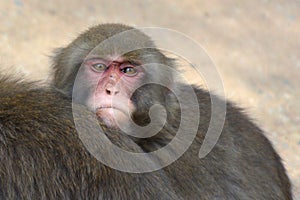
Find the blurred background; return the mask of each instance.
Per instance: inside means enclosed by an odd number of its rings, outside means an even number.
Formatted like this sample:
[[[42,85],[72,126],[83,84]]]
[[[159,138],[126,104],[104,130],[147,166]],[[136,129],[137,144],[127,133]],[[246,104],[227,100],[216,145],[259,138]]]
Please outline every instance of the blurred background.
[[[266,132],[266,136],[270,139],[282,158],[293,184],[293,192],[296,200],[300,200],[300,92],[299,88],[300,70],[300,0],[262,0],[244,1],[232,0],[222,1],[212,0],[208,1],[194,0],[165,0],[153,1],[147,0],[109,1],[97,0],[81,1],[77,0],[51,1],[29,0],[1,0],[0,5],[0,60],[2,72],[23,74],[27,79],[36,80],[45,80],[49,79],[50,59],[53,49],[66,45],[80,33],[93,25],[108,22],[117,22],[139,27],[153,26],[173,29],[185,34],[198,42],[204,48],[215,63],[223,82],[227,99],[234,101],[246,109],[247,111]]]

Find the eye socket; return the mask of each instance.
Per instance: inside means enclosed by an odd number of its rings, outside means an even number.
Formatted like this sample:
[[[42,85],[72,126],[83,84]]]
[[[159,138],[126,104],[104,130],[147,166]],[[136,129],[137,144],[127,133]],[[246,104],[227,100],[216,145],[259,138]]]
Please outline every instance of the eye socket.
[[[129,76],[135,76],[137,74],[137,70],[133,67],[127,66],[129,67],[126,67],[120,70],[126,75]]]
[[[92,67],[95,71],[100,72],[102,72],[106,70],[107,68],[107,67],[105,64],[101,63],[95,63],[97,64],[93,64]]]

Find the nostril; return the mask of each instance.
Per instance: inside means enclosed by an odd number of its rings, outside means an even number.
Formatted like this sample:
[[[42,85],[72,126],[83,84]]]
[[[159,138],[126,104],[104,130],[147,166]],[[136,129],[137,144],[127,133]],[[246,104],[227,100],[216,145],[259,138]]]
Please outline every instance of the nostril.
[[[111,91],[108,89],[106,89],[106,93],[109,95],[111,95]]]
[[[105,89],[106,95],[115,95],[119,93],[118,89],[117,91],[116,88],[107,88],[109,89]]]

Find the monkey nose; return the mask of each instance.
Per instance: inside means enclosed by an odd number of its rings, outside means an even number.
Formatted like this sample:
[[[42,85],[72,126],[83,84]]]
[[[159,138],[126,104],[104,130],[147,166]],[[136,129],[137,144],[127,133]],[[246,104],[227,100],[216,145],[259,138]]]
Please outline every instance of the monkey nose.
[[[119,93],[119,91],[115,88],[106,88],[105,91],[107,95],[115,95]]]
[[[115,80],[116,79],[116,75],[115,74],[111,74],[110,73],[109,78]]]

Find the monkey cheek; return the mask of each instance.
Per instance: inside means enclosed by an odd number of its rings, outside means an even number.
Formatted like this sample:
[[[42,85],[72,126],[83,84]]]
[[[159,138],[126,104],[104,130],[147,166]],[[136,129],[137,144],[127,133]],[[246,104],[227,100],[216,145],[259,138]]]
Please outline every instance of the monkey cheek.
[[[96,113],[96,114],[100,121],[102,121],[107,127],[115,129],[118,129],[120,125],[124,125],[124,124],[128,123],[129,119],[127,115],[121,111],[117,109],[111,108],[106,108],[104,109],[99,109]]]

